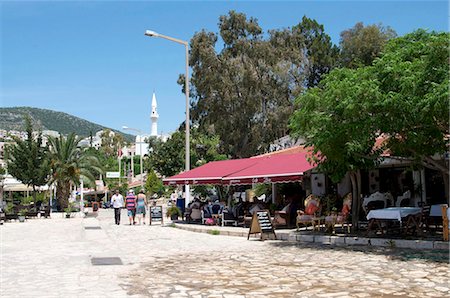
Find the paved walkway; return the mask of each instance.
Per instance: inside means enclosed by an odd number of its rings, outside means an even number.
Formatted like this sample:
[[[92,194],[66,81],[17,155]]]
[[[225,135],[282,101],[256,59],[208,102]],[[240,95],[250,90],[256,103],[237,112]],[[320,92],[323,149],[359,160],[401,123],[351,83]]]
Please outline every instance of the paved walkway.
[[[7,223],[0,227],[1,261],[0,297],[226,297],[395,297],[450,297],[448,251],[419,251],[359,246],[353,247],[335,247],[313,244],[296,244],[278,241],[260,241],[237,237],[190,232],[169,227],[113,225],[113,210],[101,210],[98,218],[46,219],[29,220],[25,223]],[[99,257],[119,257],[123,265],[94,266],[91,259]],[[84,229],[87,227],[101,227],[101,229]]]

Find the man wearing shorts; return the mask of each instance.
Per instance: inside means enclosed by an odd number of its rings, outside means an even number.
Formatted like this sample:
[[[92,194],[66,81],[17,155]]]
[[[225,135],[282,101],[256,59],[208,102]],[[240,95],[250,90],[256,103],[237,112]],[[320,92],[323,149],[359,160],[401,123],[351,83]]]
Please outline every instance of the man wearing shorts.
[[[134,194],[134,190],[132,189],[130,189],[126,197],[126,206],[130,225],[134,224],[134,219],[136,208],[136,197]]]

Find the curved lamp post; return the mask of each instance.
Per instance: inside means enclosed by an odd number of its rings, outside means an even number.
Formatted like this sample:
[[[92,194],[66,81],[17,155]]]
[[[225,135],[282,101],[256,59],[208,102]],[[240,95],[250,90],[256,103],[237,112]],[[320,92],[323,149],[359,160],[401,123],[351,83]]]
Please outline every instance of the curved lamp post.
[[[190,140],[190,125],[189,118],[190,120],[189,111],[189,69],[188,56],[189,58],[188,47],[189,47],[188,42],[178,39],[164,35],[158,33],[150,30],[146,30],[144,35],[151,37],[156,37],[165,39],[181,44],[185,46],[185,84],[186,106],[186,110],[185,131],[186,135],[185,137],[186,141],[185,150],[185,170],[188,171],[190,170],[190,146],[189,148]],[[186,199],[185,201],[186,207],[189,202],[189,196],[190,194],[189,189],[189,185],[186,185]]]
[[[141,134],[140,137],[139,148],[140,146],[140,171],[141,183],[141,187],[143,187],[143,160],[142,143],[142,136],[144,133],[144,132],[140,130],[135,128],[131,128],[127,126],[122,126],[123,131],[124,130],[128,130],[137,132]]]

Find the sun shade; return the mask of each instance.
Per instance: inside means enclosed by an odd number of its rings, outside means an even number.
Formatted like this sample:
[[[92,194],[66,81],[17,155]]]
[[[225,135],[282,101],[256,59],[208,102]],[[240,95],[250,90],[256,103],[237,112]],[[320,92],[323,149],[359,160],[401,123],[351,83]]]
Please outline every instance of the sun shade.
[[[281,183],[299,181],[303,178],[303,173],[315,167],[309,163],[307,159],[307,153],[302,152],[303,153],[273,155],[265,157],[256,158],[258,163],[229,175],[222,179],[223,183],[231,185],[242,184],[265,183]]]
[[[164,179],[163,180],[164,184],[168,185],[181,184],[192,184],[196,185],[203,184],[223,184],[230,185],[241,184],[264,183],[287,182],[300,181],[304,173],[314,167],[307,160],[307,152],[300,152],[302,153],[273,155],[242,159],[219,161],[211,162],[189,171]]]
[[[246,158],[246,159],[227,160],[210,162],[204,165],[191,170],[186,172],[181,173],[177,175],[163,179],[164,185],[187,184],[201,185],[204,184],[222,184],[222,178],[233,173],[241,170],[254,164],[258,162],[257,159]]]

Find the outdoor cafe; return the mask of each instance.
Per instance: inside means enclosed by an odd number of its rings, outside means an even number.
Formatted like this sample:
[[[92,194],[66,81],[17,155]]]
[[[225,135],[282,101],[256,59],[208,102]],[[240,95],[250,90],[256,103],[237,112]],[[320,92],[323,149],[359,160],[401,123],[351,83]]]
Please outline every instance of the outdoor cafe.
[[[269,210],[275,228],[288,228],[307,229],[311,227],[314,232],[336,232],[336,227],[343,232],[349,233],[352,213],[352,197],[349,183],[342,182],[334,189],[337,199],[330,199],[330,180],[324,175],[315,171],[315,167],[308,162],[309,149],[299,146],[294,153],[292,149],[250,158],[209,162],[204,165],[162,180],[167,185],[218,185],[232,188],[239,192],[239,196],[230,195],[218,202],[210,202],[211,208],[206,208],[208,204],[197,199],[186,211],[186,221],[204,224],[212,223],[224,225],[229,224],[247,226],[254,210]],[[411,237],[426,237],[443,233],[448,210],[445,202],[431,205],[422,199],[414,198],[409,190],[399,195],[401,189],[413,189],[415,183],[412,174],[406,172],[404,163],[395,168],[391,165],[387,170],[382,168],[366,172],[365,177],[368,181],[363,188],[366,192],[360,203],[362,212],[359,218],[366,233],[376,236]],[[270,190],[262,199],[250,194],[249,190],[259,184],[271,185]],[[399,190],[392,195],[389,191],[380,193],[388,187],[383,180],[392,180],[396,179],[400,182]],[[298,193],[283,193],[283,189],[290,189]],[[399,178],[393,177],[397,173],[404,175]],[[205,214],[213,219],[209,221]]]

